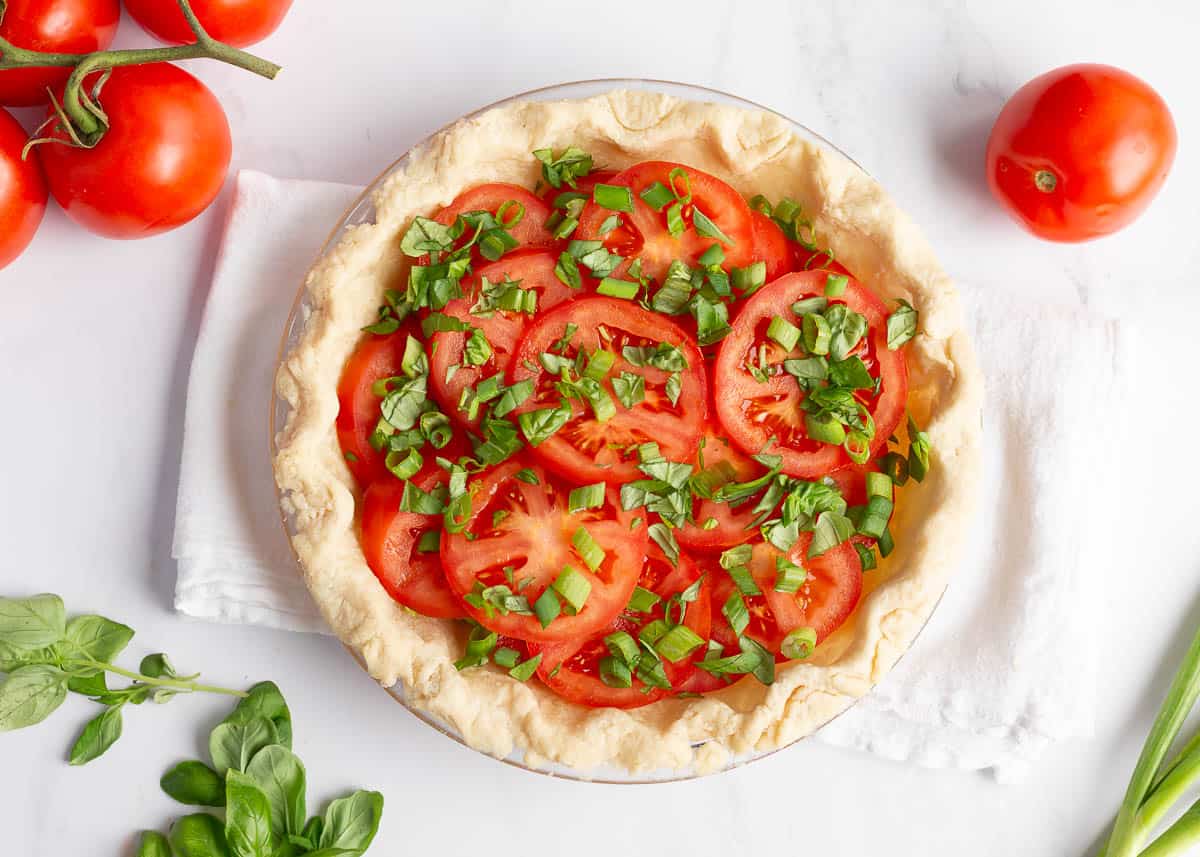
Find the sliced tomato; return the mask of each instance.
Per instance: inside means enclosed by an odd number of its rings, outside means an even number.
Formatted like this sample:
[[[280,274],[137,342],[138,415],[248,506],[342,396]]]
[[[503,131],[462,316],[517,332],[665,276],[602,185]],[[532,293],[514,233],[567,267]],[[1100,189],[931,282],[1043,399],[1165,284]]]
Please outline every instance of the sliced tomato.
[[[362,514],[362,548],[368,564],[385,589],[397,602],[426,616],[441,618],[460,618],[466,615],[462,602],[451,590],[444,575],[439,551],[441,542],[435,544],[432,550],[421,550],[422,537],[429,533],[441,534],[443,519],[441,515],[430,515],[401,511],[400,505],[405,483],[389,475],[370,485],[364,496]],[[447,472],[433,463],[411,480],[424,491],[431,491],[448,480]]]
[[[634,708],[654,702],[670,694],[667,689],[648,686],[635,677],[630,688],[611,687],[600,679],[600,662],[610,654],[603,638],[622,630],[637,640],[639,631],[652,621],[663,618],[665,605],[672,597],[684,591],[701,577],[701,569],[685,554],[681,554],[678,566],[673,566],[657,546],[650,546],[637,585],[656,593],[661,600],[650,613],[623,612],[608,626],[589,638],[546,644],[530,643],[530,655],[543,654],[538,669],[539,678],[558,695],[574,703],[594,707]],[[711,623],[709,583],[706,579],[701,585],[697,598],[688,604],[683,615],[683,623],[703,639],[708,640]],[[703,656],[705,648],[701,647],[680,662],[663,661],[664,672],[673,688],[679,688],[689,680],[695,670],[693,661]]]
[[[408,329],[402,329],[387,336],[367,335],[352,354],[343,371],[338,387],[339,410],[336,422],[339,443],[348,466],[362,488],[390,474],[385,467],[385,455],[370,444],[370,438],[381,416],[380,409],[381,398],[372,389],[373,384],[380,379],[399,375]]]
[[[795,593],[778,592],[774,589],[777,576],[776,560],[784,554],[776,548],[762,540],[755,542],[748,567],[761,594],[743,596],[751,618],[745,633],[777,655],[784,639],[791,630],[804,627],[813,628],[819,644],[845,622],[857,604],[862,592],[862,566],[852,542],[845,542],[812,559],[807,558],[807,551],[812,539],[812,533],[803,533],[786,557],[792,562],[804,568],[807,573],[805,581]],[[713,561],[711,568],[713,575],[713,638],[725,646],[726,654],[736,653],[739,649],[736,636],[722,612],[722,608],[736,588],[731,577]]]
[[[736,506],[708,499],[696,498],[693,507],[693,519],[675,531],[679,544],[695,551],[719,551],[747,541],[758,535],[750,526],[755,517],[753,510],[755,502],[751,499]],[[702,444],[696,459],[696,472],[716,468],[727,469],[728,481],[742,482],[751,480],[765,472],[764,468],[731,443],[719,428],[710,424],[706,428]],[[705,526],[710,520],[716,525]]]
[[[811,440],[807,435],[801,401],[805,395],[793,377],[782,370],[782,361],[791,355],[765,337],[770,320],[777,315],[798,326],[801,320],[790,309],[794,301],[823,294],[828,274],[824,269],[788,274],[763,288],[746,301],[719,350],[715,366],[716,414],[731,439],[747,453],[758,453],[770,440],[772,452],[783,456],[783,470],[790,475],[807,478],[821,477],[853,463],[842,447]],[[860,357],[873,377],[880,379],[879,392],[860,391],[860,401],[875,422],[875,433],[870,444],[870,456],[876,455],[896,428],[904,412],[908,388],[907,367],[903,353],[886,348],[888,309],[880,299],[856,280],[850,279],[842,296],[831,300],[865,316],[869,328],[853,355]],[[755,379],[747,368],[765,346],[769,376],[765,383]]]
[[[554,208],[554,203],[560,194],[571,192],[584,193],[590,195],[595,185],[599,183],[610,184],[618,172],[614,170],[593,170],[586,176],[576,179],[576,186],[572,188],[564,183],[560,188],[548,187],[541,193],[541,198],[550,208]]]
[[[504,183],[488,183],[471,188],[463,192],[437,214],[434,219],[447,227],[453,224],[458,215],[476,211],[486,211],[494,215],[508,201],[523,206],[524,213],[519,221],[508,231],[521,246],[538,247],[547,247],[556,243],[553,236],[544,226],[551,212],[550,207],[538,197],[519,185]],[[504,220],[511,221],[514,211],[506,211]]]
[[[492,356],[481,366],[468,365],[463,358],[469,332],[447,331],[434,334],[431,340],[432,349],[430,379],[431,391],[445,412],[470,428],[478,425],[479,417],[472,421],[457,406],[466,387],[473,387],[482,379],[507,370],[513,353],[532,316],[524,313],[495,310],[485,315],[473,315],[471,310],[479,301],[483,279],[494,285],[507,279],[520,281],[521,288],[538,291],[537,312],[543,312],[573,297],[576,292],[554,276],[557,255],[541,252],[508,254],[498,261],[481,267],[463,281],[464,297],[450,302],[442,312],[480,329],[492,349]]]
[[[766,282],[770,282],[795,269],[795,260],[791,245],[780,227],[771,218],[756,210],[751,210],[754,238],[754,261],[764,261],[766,265]]]
[[[649,161],[634,165],[613,177],[609,184],[629,187],[633,193],[633,212],[621,214],[621,227],[602,234],[601,227],[614,212],[590,201],[584,208],[574,237],[583,240],[603,240],[609,250],[629,259],[640,258],[644,274],[660,281],[671,262],[677,259],[694,266],[701,255],[715,243],[720,243],[725,254],[723,265],[727,268],[743,266],[754,260],[755,234],[749,206],[737,191],[716,177],[692,167],[666,161]],[[677,238],[668,231],[665,209],[656,212],[639,195],[657,181],[670,188],[672,170],[685,170],[690,188],[691,200],[681,208],[686,229]],[[729,242],[698,232],[695,226],[695,214],[697,210],[713,222]],[[678,191],[684,191],[685,182],[677,177],[675,185]]]
[[[863,465],[851,465],[841,469],[829,475],[849,506],[853,506],[865,504],[868,498],[866,488],[866,473],[879,471],[878,459],[872,459]]]
[[[568,565],[577,570],[592,585],[585,604],[575,616],[565,610],[545,628],[534,615],[483,609],[467,604],[467,612],[482,625],[496,632],[532,642],[553,642],[586,637],[608,625],[624,607],[639,577],[648,541],[645,525],[632,526],[633,515],[622,510],[616,489],[608,490],[603,506],[571,514],[568,509],[569,487],[553,480],[543,468],[518,456],[471,480],[472,512],[462,532],[443,535],[441,557],[451,588],[462,598],[482,587],[506,585],[533,605]],[[571,540],[584,527],[604,553],[603,561],[592,571]],[[538,484],[514,478],[524,468],[528,468]]]
[[[518,414],[568,403],[572,415],[564,426],[530,450],[546,468],[580,485],[604,481],[616,485],[642,477],[637,468],[636,446],[650,441],[657,442],[664,457],[672,461],[690,461],[695,455],[707,412],[705,363],[692,337],[670,320],[627,301],[604,297],[587,297],[564,304],[537,319],[528,330],[508,368],[511,383],[533,378],[536,390],[517,410]],[[615,415],[605,421],[598,420],[590,404],[577,398],[564,399],[557,383],[561,379],[541,366],[539,357],[550,350],[569,358],[604,350],[615,354],[615,360],[601,385],[615,405]],[[673,406],[665,390],[673,373],[657,367],[635,365],[623,356],[625,346],[655,348],[664,343],[675,347],[686,365],[678,371],[680,392]],[[645,398],[628,409],[621,405],[612,388],[612,379],[624,372],[635,372],[644,378]],[[557,348],[570,324],[576,330],[565,348]]]

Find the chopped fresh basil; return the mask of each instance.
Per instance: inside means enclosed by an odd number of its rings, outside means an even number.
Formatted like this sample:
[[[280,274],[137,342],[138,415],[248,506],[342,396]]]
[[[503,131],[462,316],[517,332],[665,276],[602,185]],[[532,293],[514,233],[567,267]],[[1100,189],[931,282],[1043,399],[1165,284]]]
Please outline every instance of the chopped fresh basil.
[[[897,350],[909,342],[916,335],[919,319],[918,312],[913,306],[903,299],[898,300],[899,307],[887,318],[887,345],[890,350]]]
[[[576,179],[587,176],[593,166],[592,156],[575,146],[569,146],[556,157],[551,147],[534,150],[532,154],[541,162],[543,179],[552,187],[559,189],[564,183],[573,189],[576,185]]]
[[[639,374],[627,371],[623,371],[620,375],[611,379],[613,391],[621,405],[626,408],[631,408],[645,400],[645,378]]]

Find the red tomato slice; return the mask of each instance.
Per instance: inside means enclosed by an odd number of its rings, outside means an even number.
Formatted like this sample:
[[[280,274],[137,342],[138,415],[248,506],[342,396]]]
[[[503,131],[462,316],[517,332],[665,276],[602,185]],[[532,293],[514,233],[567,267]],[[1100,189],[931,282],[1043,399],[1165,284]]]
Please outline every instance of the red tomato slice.
[[[803,533],[786,557],[806,570],[807,578],[796,593],[777,592],[774,588],[777,574],[776,559],[783,554],[777,549],[762,540],[755,543],[748,568],[762,594],[743,597],[751,618],[745,633],[771,651],[777,654],[786,635],[795,628],[808,627],[815,631],[818,644],[844,623],[857,604],[862,592],[862,567],[856,550],[851,542],[845,542],[812,559],[805,556],[813,538],[811,533]],[[726,647],[726,654],[736,653],[739,649],[736,636],[722,613],[722,608],[736,588],[732,579],[720,566],[713,562],[713,637]]]
[[[780,276],[795,269],[795,261],[793,257],[792,248],[782,230],[771,218],[756,210],[751,210],[754,238],[754,260],[766,262],[766,282],[771,282]]]
[[[713,500],[696,498],[693,508],[693,520],[675,531],[679,544],[689,549],[700,551],[719,551],[757,537],[757,532],[749,527],[754,518],[754,498],[735,507]],[[728,464],[734,482],[748,481],[762,474],[765,469],[732,444],[716,426],[709,425],[705,431],[703,445],[697,456],[697,474],[701,471],[698,460],[702,454],[705,469]],[[704,525],[710,518],[716,520],[716,526],[706,530]]]
[[[451,226],[458,215],[474,211],[486,211],[494,215],[505,202],[511,201],[524,206],[524,214],[519,222],[508,231],[522,246],[545,247],[555,244],[554,236],[544,228],[551,211],[550,207],[539,198],[526,189],[514,184],[500,183],[489,183],[474,187],[463,192],[433,218],[442,225]],[[514,214],[506,212],[505,219],[510,220]]]
[[[651,703],[670,695],[671,691],[661,688],[648,687],[635,677],[630,688],[612,688],[601,681],[599,663],[610,654],[603,637],[623,630],[637,640],[639,631],[652,620],[663,618],[666,600],[690,587],[701,575],[701,569],[685,554],[681,554],[678,567],[673,566],[656,546],[651,546],[637,584],[659,595],[662,600],[649,614],[624,611],[606,627],[591,637],[548,644],[530,644],[530,655],[543,654],[538,669],[539,678],[558,695],[572,702],[592,707],[634,708]],[[711,623],[709,584],[706,578],[696,600],[688,604],[682,622],[704,640],[708,640]],[[672,688],[679,688],[688,681],[695,669],[691,662],[703,656],[705,649],[701,647],[686,659],[675,663],[664,660],[663,667]]]
[[[339,442],[348,466],[362,488],[384,477],[392,478],[384,465],[385,455],[370,445],[370,438],[381,416],[380,407],[381,398],[373,392],[372,385],[379,379],[400,375],[403,354],[408,330],[402,329],[387,336],[367,335],[352,354],[343,371],[338,387],[339,410],[336,425]]]
[[[364,496],[362,514],[362,548],[368,564],[392,599],[426,616],[441,618],[460,618],[466,615],[463,604],[447,585],[438,550],[423,552],[419,549],[422,536],[429,532],[441,533],[443,520],[441,515],[425,515],[399,510],[405,483],[389,475],[369,486]],[[429,491],[448,480],[447,472],[432,463],[412,480],[422,490]]]
[[[755,237],[750,208],[740,194],[720,179],[694,168],[672,162],[648,161],[633,166],[616,175],[609,183],[628,187],[633,191],[633,212],[621,215],[622,227],[603,235],[600,227],[614,212],[590,201],[584,208],[574,237],[583,240],[603,240],[609,249],[629,259],[636,257],[642,259],[643,273],[660,281],[671,262],[679,259],[692,266],[718,239],[697,233],[694,223],[697,208],[709,218],[732,243],[720,242],[725,251],[725,268],[744,266],[754,259]],[[686,170],[690,183],[691,199],[681,210],[686,229],[677,239],[668,232],[665,211],[656,211],[640,198],[640,193],[657,181],[670,187],[670,172],[675,169]],[[676,188],[683,189],[683,181],[676,181]]]
[[[545,470],[519,457],[507,461],[471,481],[472,513],[463,532],[443,534],[441,556],[449,584],[460,597],[471,594],[476,588],[504,584],[527,598],[531,606],[569,564],[587,579],[592,588],[582,609],[574,616],[564,612],[544,628],[534,615],[489,613],[467,603],[467,613],[490,630],[531,642],[554,642],[587,637],[608,625],[625,606],[640,574],[648,540],[645,526],[631,527],[633,515],[622,511],[616,489],[610,489],[602,507],[571,514],[567,506],[569,488],[551,481]],[[596,570],[590,570],[571,541],[583,526],[606,555]],[[538,479],[538,485],[515,479],[516,473],[527,466]]]
[[[576,179],[576,187],[572,188],[564,183],[560,188],[548,187],[541,193],[541,198],[549,208],[553,208],[555,201],[560,194],[570,192],[586,193],[590,196],[595,185],[599,183],[611,184],[613,179],[618,173],[614,170],[593,170],[587,176]]]
[[[771,452],[783,456],[783,471],[794,476],[816,479],[853,463],[842,447],[811,440],[806,435],[804,413],[799,406],[804,394],[794,378],[781,369],[786,353],[764,335],[772,317],[781,316],[797,326],[801,321],[790,309],[796,300],[823,294],[828,272],[818,270],[789,274],[768,285],[748,299],[732,325],[732,331],[721,344],[715,366],[716,414],[729,435],[745,452],[757,453],[771,440]],[[860,401],[869,411],[877,427],[869,448],[872,458],[885,445],[904,413],[908,390],[907,367],[903,353],[886,348],[887,308],[879,297],[851,278],[842,296],[834,299],[866,317],[869,331],[853,354],[863,360],[872,376],[882,379],[878,396],[862,390]],[[745,367],[765,342],[771,374],[766,384],[755,379]]]
[[[471,428],[478,425],[479,417],[472,421],[457,407],[463,390],[474,386],[482,379],[507,370],[513,353],[532,316],[524,313],[495,310],[488,316],[473,315],[470,310],[479,301],[481,284],[484,278],[493,284],[509,279],[521,282],[521,288],[538,290],[538,313],[543,312],[575,296],[575,291],[561,282],[554,274],[557,255],[531,252],[507,255],[498,261],[484,266],[463,281],[464,297],[450,302],[442,312],[482,330],[492,349],[492,357],[482,366],[465,365],[463,358],[469,332],[450,331],[435,333],[431,340],[432,352],[430,378],[431,391],[446,413]],[[451,366],[459,366],[446,381]]]
[[[558,352],[571,359],[582,349],[590,355],[602,348],[617,356],[602,385],[615,404],[616,414],[606,421],[597,420],[590,404],[577,398],[566,400],[572,410],[569,422],[530,451],[545,466],[566,479],[582,484],[604,481],[617,485],[643,476],[637,469],[636,446],[649,441],[657,442],[664,457],[673,461],[690,461],[695,455],[706,415],[706,376],[703,359],[693,339],[670,320],[622,299],[591,297],[569,302],[538,318],[526,333],[509,368],[510,383],[534,378],[536,392],[517,409],[518,413],[558,406],[563,399],[555,385],[559,378],[546,371],[539,361],[539,355],[552,349],[571,324],[578,328],[567,347]],[[665,391],[671,372],[649,366],[635,366],[621,355],[624,346],[657,348],[663,342],[677,348],[687,366],[680,371],[680,393],[674,406]],[[624,372],[636,372],[644,378],[645,399],[628,409],[620,404],[612,389],[612,379]]]

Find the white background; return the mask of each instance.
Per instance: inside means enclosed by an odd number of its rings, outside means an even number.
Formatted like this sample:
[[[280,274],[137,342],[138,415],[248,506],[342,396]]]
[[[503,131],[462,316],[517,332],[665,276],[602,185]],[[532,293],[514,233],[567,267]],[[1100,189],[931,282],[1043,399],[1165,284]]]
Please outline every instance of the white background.
[[[1105,607],[1094,643],[1101,663],[1095,739],[1053,748],[1023,786],[998,786],[984,775],[928,771],[806,743],[743,769],[701,781],[645,788],[580,785],[525,773],[475,754],[434,733],[390,700],[331,639],[190,623],[170,611],[174,568],[169,556],[187,371],[228,198],[174,234],[136,243],[114,243],[88,236],[53,210],[27,254],[0,274],[0,593],[62,592],[73,611],[101,611],[138,628],[130,656],[165,648],[182,668],[234,686],[274,677],[290,699],[314,802],[359,785],[381,789],[388,803],[375,854],[493,855],[651,853],[751,853],[1045,855],[1083,854],[1113,811],[1173,665],[1200,616],[1200,528],[1196,523],[1196,328],[1200,320],[1200,103],[1195,36],[1200,16],[1193,2],[951,2],[611,3],[407,3],[390,0],[299,1],[281,30],[258,49],[286,67],[274,84],[209,62],[189,66],[221,96],[234,130],[234,164],[284,176],[365,183],[411,144],[466,111],[522,90],[571,79],[624,76],[664,78],[717,87],[773,107],[832,139],[875,174],[924,228],[952,275],[981,285],[1076,301],[1126,320],[1140,354],[1139,394],[1126,405],[1135,440],[1097,465],[1083,491],[1109,493],[1129,523],[1110,569],[1095,569]],[[1009,223],[986,194],[981,163],[986,131],[1005,97],[1025,80],[1057,65],[1083,60],[1120,64],[1150,81],[1173,107],[1181,141],[1176,168],[1159,200],[1141,221],[1117,237],[1080,247],[1040,244]],[[227,703],[196,697],[128,711],[125,739],[103,759],[81,770],[67,767],[64,756],[91,704],[73,699],[45,725],[0,737],[0,817],[5,823],[4,853],[29,857],[129,853],[138,828],[165,827],[178,809],[157,789],[158,776],[175,760],[196,754]],[[145,44],[134,23],[125,21],[118,43]],[[1112,489],[1120,471],[1135,477],[1135,491]],[[1088,432],[1091,415],[1078,414],[1078,431]],[[267,453],[264,435],[244,438]]]

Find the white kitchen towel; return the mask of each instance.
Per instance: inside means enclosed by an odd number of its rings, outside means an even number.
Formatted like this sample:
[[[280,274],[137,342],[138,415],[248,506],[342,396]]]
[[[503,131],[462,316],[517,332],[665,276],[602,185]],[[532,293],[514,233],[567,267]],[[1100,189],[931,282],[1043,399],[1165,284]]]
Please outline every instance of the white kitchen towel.
[[[962,291],[988,387],[985,421],[986,467],[970,549],[934,617],[913,648],[872,694],[819,733],[821,740],[927,766],[993,770],[1000,779],[1018,779],[1049,742],[1090,735],[1096,646],[1090,627],[1107,565],[1103,534],[1114,530],[1100,515],[1098,492],[1083,490],[1114,441],[1095,428],[1115,425],[1113,379],[1119,368],[1117,325],[1076,308],[1054,307],[963,284]],[[280,524],[267,447],[267,415],[281,330],[300,282],[338,216],[359,191],[349,186],[275,179],[259,173],[241,172],[191,368],[173,556],[179,561],[175,608],[192,617],[302,631],[327,631],[301,582]],[[1087,532],[1088,538],[1062,537]]]

